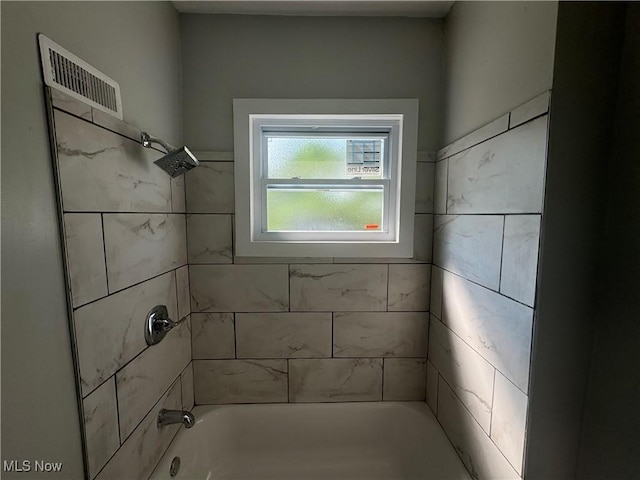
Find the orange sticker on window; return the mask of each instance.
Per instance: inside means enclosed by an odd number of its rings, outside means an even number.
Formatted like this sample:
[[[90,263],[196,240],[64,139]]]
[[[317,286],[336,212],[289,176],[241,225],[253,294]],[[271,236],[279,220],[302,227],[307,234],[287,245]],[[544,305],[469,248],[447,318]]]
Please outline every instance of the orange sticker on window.
[[[365,227],[365,229],[378,229],[379,227],[379,225],[377,224],[366,224]]]

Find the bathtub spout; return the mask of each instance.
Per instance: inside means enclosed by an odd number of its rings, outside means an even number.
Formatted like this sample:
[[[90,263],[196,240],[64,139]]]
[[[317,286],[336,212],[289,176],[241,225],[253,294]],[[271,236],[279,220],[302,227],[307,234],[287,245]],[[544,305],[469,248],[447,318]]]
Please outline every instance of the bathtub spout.
[[[195,417],[191,412],[179,410],[173,410],[161,409],[158,415],[157,423],[157,427],[161,428],[165,426],[173,424],[181,423],[187,428],[192,428],[195,424]]]

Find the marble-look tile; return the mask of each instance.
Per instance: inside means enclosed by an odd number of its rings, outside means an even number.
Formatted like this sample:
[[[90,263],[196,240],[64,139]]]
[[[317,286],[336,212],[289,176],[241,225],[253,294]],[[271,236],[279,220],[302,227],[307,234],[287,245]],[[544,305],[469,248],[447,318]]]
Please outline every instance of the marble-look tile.
[[[181,374],[182,408],[184,410],[190,411],[194,406],[194,387],[193,364],[191,361],[189,364]]]
[[[224,264],[233,262],[231,215],[192,214],[187,216],[187,230],[188,260],[190,264]]]
[[[449,158],[447,205],[447,213],[452,214],[493,213],[540,213],[542,206],[546,152],[547,126],[547,115],[523,125],[459,154]]]
[[[473,479],[483,479],[520,480],[519,476],[499,450],[465,408],[444,380],[440,377],[438,397],[438,419],[448,437]]]
[[[500,292],[530,306],[534,306],[536,287],[536,281],[539,245],[540,223],[540,215],[505,216],[504,243],[502,257],[502,270],[500,286]]]
[[[94,477],[107,462],[120,446],[118,427],[118,416],[117,412],[115,382],[113,376],[83,400],[84,420],[88,466],[90,479]]]
[[[252,312],[287,311],[289,307],[289,296],[288,265],[191,265],[189,269],[192,312],[214,311],[221,312]]]
[[[157,275],[187,264],[185,225],[185,216],[178,214],[104,214],[103,219],[107,268],[110,293],[114,292]]]
[[[102,230],[102,222],[100,214],[64,214],[64,230],[67,261],[73,307],[79,306],[107,295],[107,280],[104,256],[104,248]]]
[[[189,284],[189,279],[188,266],[186,265],[175,270],[176,277],[177,299],[178,314],[176,320],[183,318],[191,313],[190,305]]]
[[[275,360],[197,360],[193,361],[194,371],[195,400],[198,405],[205,404],[262,403],[274,403],[287,402],[287,360],[283,359]]]
[[[306,264],[329,263],[333,263],[333,258],[329,257],[251,257],[241,257],[235,256],[233,262],[237,264],[252,264],[256,265],[267,264]]]
[[[56,89],[47,87],[47,89],[51,95],[51,102],[54,107],[89,121],[92,121],[92,110],[91,106]]]
[[[332,402],[355,401],[380,401],[382,397],[382,359],[295,359],[289,361],[289,402]]]
[[[234,213],[234,166],[233,162],[201,162],[200,166],[185,173],[186,188],[187,213]]]
[[[434,221],[434,245],[433,249],[434,263],[443,268],[497,291],[500,284],[500,273],[504,216],[482,215],[436,215]]]
[[[449,160],[438,161],[435,165],[434,184],[434,214],[445,214],[447,206],[448,174],[448,170]]]
[[[443,294],[443,321],[461,338],[526,393],[528,387],[529,365],[533,316],[532,309],[485,288],[467,281],[455,275],[444,271]]]
[[[333,357],[426,357],[428,333],[428,314],[420,312],[355,312],[353,313],[334,313],[333,326]]]
[[[184,175],[182,175],[171,179],[170,183],[171,187],[172,211],[174,213],[186,213],[186,198],[185,179]]]
[[[362,265],[342,264],[340,265],[290,265],[290,281],[291,311],[368,311],[385,310],[387,299],[387,265]]]
[[[137,142],[139,142],[141,138],[141,130],[135,126],[117,118],[112,115],[95,108],[92,108],[93,123],[100,126],[120,134]],[[153,168],[158,168],[155,164]],[[158,158],[163,155],[161,153]]]
[[[426,359],[399,358],[397,359],[391,358],[384,358],[384,364],[383,401],[425,401],[426,383]]]
[[[434,265],[432,267],[430,297],[430,313],[434,315],[439,319],[442,319],[442,307],[443,285],[443,277],[444,273],[442,269]]]
[[[234,162],[234,153],[231,151],[198,151],[192,153],[201,161],[223,161]]]
[[[389,265],[388,306],[389,311],[429,311],[431,265],[406,264],[404,265]]]
[[[160,409],[181,409],[181,389],[179,378],[157,402],[96,478],[98,480],[148,479],[181,426],[177,424],[157,429],[157,419]]]
[[[437,415],[438,382],[439,374],[437,370],[429,360],[427,360],[426,365],[426,401],[428,405],[434,414]]]
[[[416,174],[416,198],[415,213],[433,213],[434,189],[434,173],[435,165],[431,163],[422,162],[424,163],[417,163]]]
[[[332,319],[331,313],[237,313],[236,318],[236,341],[238,358],[310,358],[331,357]]]
[[[152,162],[162,156],[155,150],[143,148],[141,144],[60,111],[54,111],[60,181],[64,211],[98,211],[109,212],[124,211],[167,212],[171,211],[171,200],[170,177]]]
[[[193,359],[231,359],[235,358],[235,346],[234,317],[234,313],[191,313],[192,339]]]
[[[147,346],[144,337],[143,322],[150,310],[157,305],[166,305],[171,319],[177,319],[176,292],[173,271],[77,309],[74,313],[74,324],[82,393],[85,396],[140,353]]]
[[[501,117],[457,140],[437,152],[437,160],[444,159],[487,140],[500,134],[507,131],[509,122],[509,114],[507,113]]]
[[[430,162],[432,163],[436,161],[436,152],[432,151],[418,151],[417,154],[417,161],[420,162]]]
[[[127,438],[157,400],[191,361],[191,334],[188,318],[168,333],[166,337],[158,344],[148,348],[116,374],[120,430],[121,440]]]
[[[496,376],[494,394],[493,412],[491,426],[491,438],[518,473],[522,473],[527,405],[527,396],[502,375],[498,372]]]
[[[430,322],[429,347],[429,359],[440,374],[444,378],[488,435],[490,428],[494,375],[495,369],[476,352],[433,316]]]
[[[546,91],[529,101],[523,104],[511,111],[510,118],[509,128],[513,128],[534,118],[548,112],[550,97],[550,91]]]

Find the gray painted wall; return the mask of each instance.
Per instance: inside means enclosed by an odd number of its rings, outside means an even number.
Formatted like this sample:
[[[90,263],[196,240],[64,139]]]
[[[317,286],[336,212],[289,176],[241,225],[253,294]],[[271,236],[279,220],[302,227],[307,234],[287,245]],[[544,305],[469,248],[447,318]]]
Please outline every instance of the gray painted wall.
[[[232,98],[419,98],[420,106],[418,150],[437,150],[440,138],[442,82],[441,74],[442,20],[399,18],[238,16],[181,14],[180,19],[183,59],[183,88],[185,141],[194,150],[215,150],[229,151],[233,149],[232,114]]]
[[[58,478],[82,478],[83,474],[77,406],[66,308],[65,291],[52,169],[36,35],[40,31],[120,82],[126,120],[178,144],[181,135],[178,14],[169,3],[135,2],[2,2],[2,392],[2,459],[62,461],[65,465]],[[3,474],[3,478],[38,478],[43,474]]]
[[[606,195],[606,217],[604,225],[605,234],[601,250],[602,271],[600,303],[595,323],[592,360],[585,410],[578,477],[582,479],[599,479],[603,478],[640,479],[640,416],[637,411],[640,400],[640,384],[638,380],[640,325],[638,318],[638,294],[640,282],[640,243],[637,236],[640,231],[640,119],[640,83],[640,4],[630,4],[627,11],[625,37],[622,53],[613,146],[608,157],[608,187]]]
[[[455,2],[445,22],[445,88],[443,138],[442,147],[475,130],[546,90],[551,88],[553,68],[557,1],[529,2],[506,2],[463,1]]]
[[[625,7],[621,4],[603,2],[567,3],[560,3],[558,11],[557,38],[551,104],[545,200],[541,238],[541,260],[538,279],[537,313],[535,321],[525,466],[525,477],[529,479],[575,478],[584,400],[588,373],[593,324],[597,299],[600,295],[598,261],[605,209],[603,199],[603,179],[606,171],[604,161],[611,155],[611,139]]]

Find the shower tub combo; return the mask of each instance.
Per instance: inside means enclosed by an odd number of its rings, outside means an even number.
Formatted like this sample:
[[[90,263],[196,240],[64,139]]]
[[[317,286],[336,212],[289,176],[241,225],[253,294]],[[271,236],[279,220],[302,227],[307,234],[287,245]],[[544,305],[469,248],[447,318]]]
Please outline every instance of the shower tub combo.
[[[197,406],[192,410],[197,420],[193,428],[181,430],[152,474],[151,479],[246,480],[270,479],[277,480],[328,480],[332,479],[389,480],[411,479],[420,480],[459,480],[471,478],[433,415],[424,403],[378,402],[373,403],[297,404]]]

